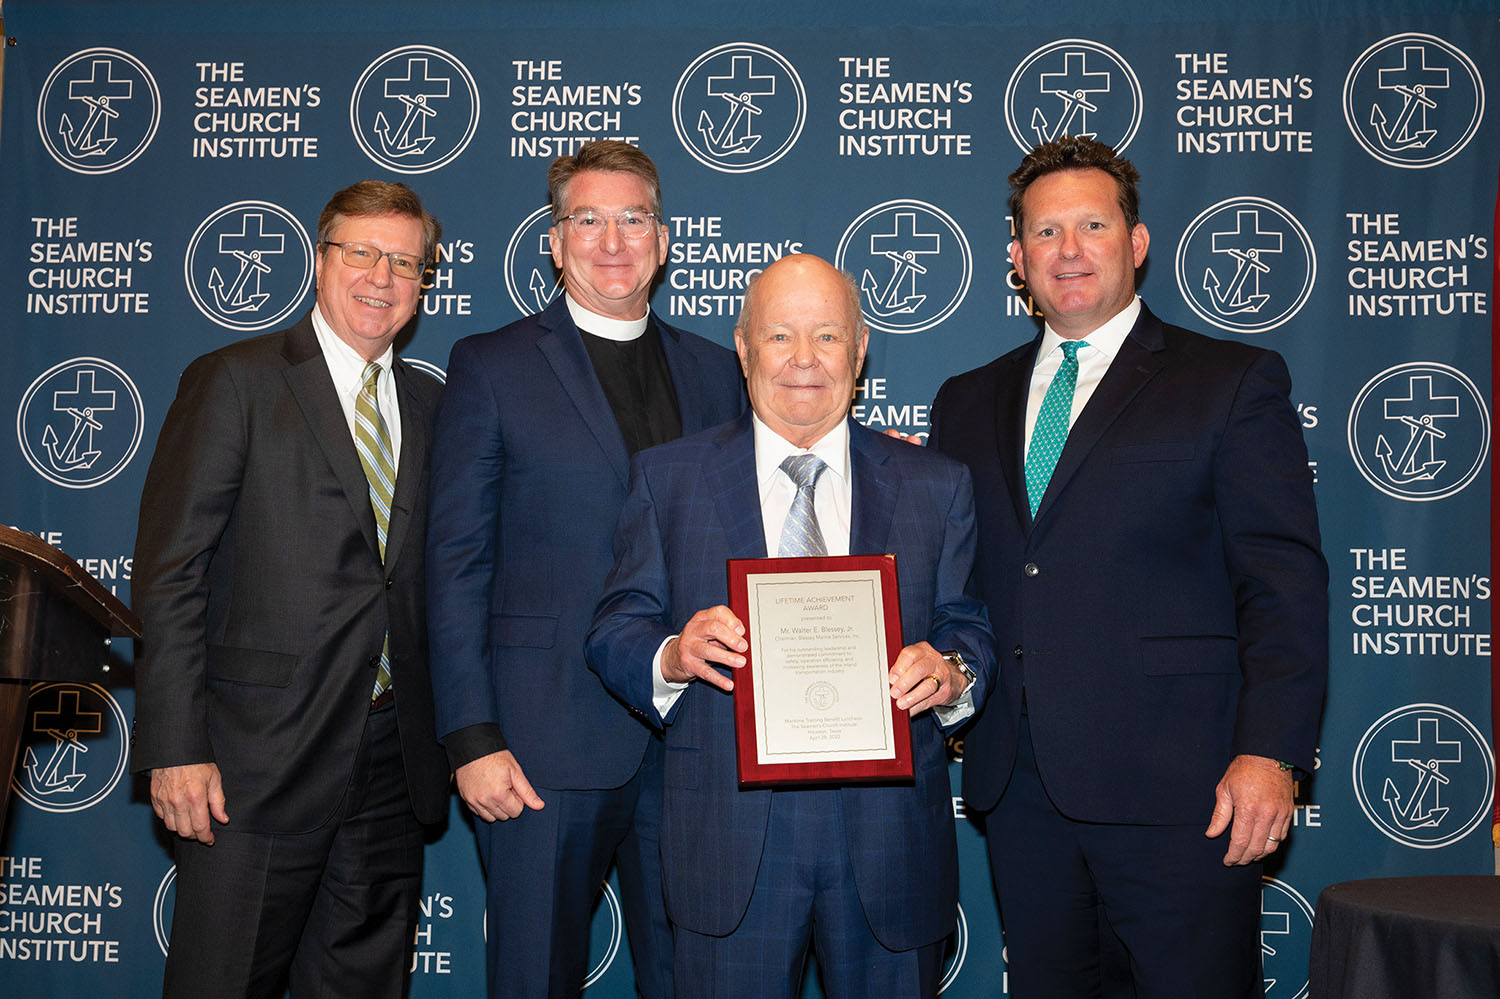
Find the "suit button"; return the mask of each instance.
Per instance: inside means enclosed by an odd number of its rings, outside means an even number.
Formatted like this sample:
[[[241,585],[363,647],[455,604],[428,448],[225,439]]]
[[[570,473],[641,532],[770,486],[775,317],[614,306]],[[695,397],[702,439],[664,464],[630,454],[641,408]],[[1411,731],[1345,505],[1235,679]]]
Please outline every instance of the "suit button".
[[[378,669],[381,659],[380,655],[376,654],[370,658],[367,665],[373,669]]]
[[[1035,562],[1030,562],[1025,565],[1023,570],[1025,575],[1030,578],[1037,577],[1040,573],[1040,568]]]
[[[1016,659],[1020,659],[1023,658],[1023,647],[1018,644],[1013,648],[1013,654]]]
[[[385,588],[388,590],[392,589],[394,585],[394,581],[391,577],[385,580]]]

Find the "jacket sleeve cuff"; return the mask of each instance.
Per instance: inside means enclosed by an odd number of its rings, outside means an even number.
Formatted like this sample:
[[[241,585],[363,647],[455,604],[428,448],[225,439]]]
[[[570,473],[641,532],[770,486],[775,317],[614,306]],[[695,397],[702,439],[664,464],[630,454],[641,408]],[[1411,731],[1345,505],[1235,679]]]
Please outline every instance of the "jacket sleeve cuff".
[[[481,757],[506,750],[508,746],[497,724],[486,722],[472,725],[451,732],[442,739],[447,755],[450,767],[454,770]]]

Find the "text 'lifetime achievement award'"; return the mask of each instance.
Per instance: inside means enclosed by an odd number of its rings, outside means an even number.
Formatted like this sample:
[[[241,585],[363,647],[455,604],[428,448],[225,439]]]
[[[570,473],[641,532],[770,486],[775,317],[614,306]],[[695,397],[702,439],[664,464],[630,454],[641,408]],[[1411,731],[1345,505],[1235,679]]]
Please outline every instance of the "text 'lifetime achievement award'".
[[[909,716],[889,695],[888,672],[903,645],[894,555],[836,557],[737,559],[728,561],[730,608],[745,625],[748,650],[734,687],[738,772],[740,784],[837,783],[912,778]]]

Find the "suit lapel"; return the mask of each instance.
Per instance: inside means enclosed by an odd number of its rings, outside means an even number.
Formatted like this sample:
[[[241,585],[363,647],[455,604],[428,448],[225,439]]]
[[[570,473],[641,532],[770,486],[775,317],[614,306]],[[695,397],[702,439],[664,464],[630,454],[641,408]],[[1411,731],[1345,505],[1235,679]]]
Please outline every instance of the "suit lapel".
[[[893,475],[886,469],[890,456],[876,449],[876,434],[851,419],[849,423],[850,430],[851,520],[850,554],[885,554],[900,487],[899,476]]]
[[[1163,354],[1164,342],[1161,324],[1143,305],[1136,323],[1070,431],[1037,513],[1041,520],[1105,433],[1137,394],[1165,363]]]
[[[285,378],[314,438],[318,443],[350,503],[351,511],[372,551],[378,558],[379,548],[374,515],[369,496],[369,484],[364,473],[326,362],[322,354],[309,315],[286,333],[282,354],[289,363]]]
[[[627,482],[629,459],[617,422],[601,387],[579,332],[568,310],[565,297],[560,295],[536,320],[542,331],[536,344],[596,440],[622,485]]]
[[[416,372],[397,357],[393,365],[402,432],[401,449],[387,535],[385,564],[392,567],[399,555],[410,524],[414,490],[423,487],[418,471],[425,466],[429,442],[429,424],[418,417],[418,405],[411,378],[428,376]]]
[[[684,437],[708,427],[700,401],[703,394],[697,389],[701,381],[696,357],[682,346],[680,331],[658,321],[654,313],[648,313],[650,321],[657,329],[675,391]]]
[[[749,410],[727,426],[714,438],[718,450],[704,468],[704,477],[716,511],[726,533],[730,551],[737,557],[757,558],[767,556],[755,461],[753,429]]]
[[[1009,367],[998,372],[995,396],[996,440],[1000,467],[1003,471],[1012,504],[1020,524],[1028,527],[1031,523],[1030,505],[1026,490],[1024,469],[1026,408],[1028,403],[1030,380],[1041,338],[1040,333],[1029,350],[1019,351],[1012,355]]]

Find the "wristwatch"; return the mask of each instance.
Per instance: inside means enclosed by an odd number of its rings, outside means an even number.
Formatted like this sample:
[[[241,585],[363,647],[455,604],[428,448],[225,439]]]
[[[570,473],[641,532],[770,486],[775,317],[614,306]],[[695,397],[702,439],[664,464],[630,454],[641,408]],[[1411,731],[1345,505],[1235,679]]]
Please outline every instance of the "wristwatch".
[[[941,657],[964,676],[967,681],[966,691],[974,685],[977,680],[977,675],[958,651],[948,650],[940,653]]]

